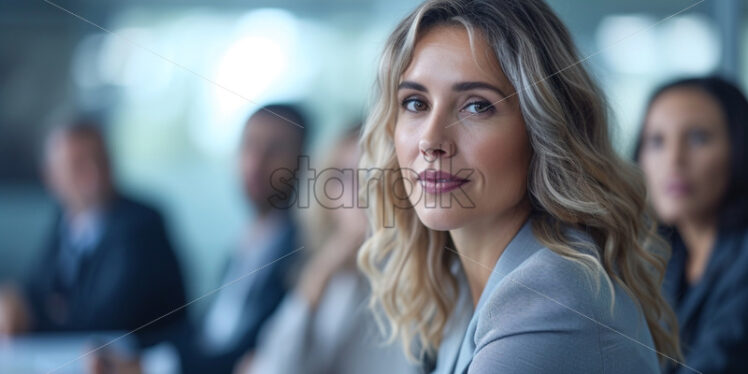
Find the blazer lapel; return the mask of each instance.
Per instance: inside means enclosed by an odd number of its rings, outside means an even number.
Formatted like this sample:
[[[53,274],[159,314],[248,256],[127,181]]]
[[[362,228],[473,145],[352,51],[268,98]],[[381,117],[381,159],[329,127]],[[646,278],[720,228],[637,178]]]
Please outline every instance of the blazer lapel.
[[[680,311],[678,314],[680,325],[684,327],[689,324],[698,316],[697,312],[703,304],[703,300],[713,288],[714,284],[719,278],[719,277],[730,264],[731,259],[735,257],[731,254],[738,245],[738,238],[734,235],[718,235],[717,241],[701,280],[697,284],[685,297]]]
[[[487,283],[482,292],[461,344],[455,367],[454,373],[464,373],[467,369],[475,352],[475,333],[479,314],[484,305],[490,297],[494,289],[500,285],[504,278],[527,259],[544,246],[537,241],[532,231],[532,224],[531,219],[528,219],[508,245],[497,261],[489,278]]]
[[[71,307],[79,311],[83,311],[89,308],[94,299],[105,296],[96,291],[100,286],[100,278],[96,278],[98,274],[107,273],[107,269],[100,269],[102,261],[108,256],[110,256],[110,252],[118,248],[112,233],[115,218],[109,212],[103,216],[101,226],[101,233],[98,239],[91,248],[80,254],[80,263],[76,273],[74,282],[75,286],[71,291],[70,298]],[[86,316],[80,316],[84,318],[89,318]]]
[[[459,294],[457,304],[453,313],[445,329],[444,338],[440,345],[438,353],[436,366],[434,373],[442,374],[453,373],[465,332],[471,319],[473,312],[473,306],[470,298],[470,294],[464,274],[461,269],[457,273],[459,289]]]

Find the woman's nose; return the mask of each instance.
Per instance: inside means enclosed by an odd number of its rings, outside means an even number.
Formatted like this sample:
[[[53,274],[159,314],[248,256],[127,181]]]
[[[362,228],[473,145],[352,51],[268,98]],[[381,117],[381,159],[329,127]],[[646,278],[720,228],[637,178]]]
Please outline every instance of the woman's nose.
[[[668,166],[677,168],[678,167],[682,167],[686,158],[687,147],[679,140],[671,142],[670,147],[667,147],[667,155],[666,157]]]
[[[433,162],[440,158],[448,158],[454,156],[456,149],[455,144],[450,135],[451,131],[446,125],[449,121],[441,120],[447,116],[441,116],[434,113],[425,125],[425,129],[421,134],[418,145],[421,155],[425,158],[427,162]]]
[[[419,143],[419,149],[421,154],[428,162],[432,162],[439,158],[446,158],[450,157],[453,153],[453,146],[448,143],[441,143],[443,142],[436,143],[428,142],[430,141],[421,140]]]

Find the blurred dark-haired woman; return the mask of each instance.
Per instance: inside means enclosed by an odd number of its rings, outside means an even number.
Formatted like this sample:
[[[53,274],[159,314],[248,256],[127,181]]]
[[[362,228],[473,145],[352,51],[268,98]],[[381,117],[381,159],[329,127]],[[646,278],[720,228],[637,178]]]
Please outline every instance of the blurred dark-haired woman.
[[[669,369],[669,373],[690,373],[689,367],[704,373],[748,373],[748,101],[738,88],[721,78],[709,77],[681,80],[668,84],[657,90],[650,100],[636,151],[636,157],[644,172],[651,201],[663,225],[664,236],[669,240],[673,250],[665,277],[664,292],[677,314],[680,326],[682,348],[686,359],[685,366]]]

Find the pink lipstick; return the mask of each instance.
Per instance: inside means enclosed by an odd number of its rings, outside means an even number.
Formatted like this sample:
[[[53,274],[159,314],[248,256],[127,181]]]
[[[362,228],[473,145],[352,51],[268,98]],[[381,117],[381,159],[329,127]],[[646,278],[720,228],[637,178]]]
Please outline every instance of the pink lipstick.
[[[468,182],[470,180],[457,177],[447,172],[431,169],[427,169],[418,174],[418,180],[427,193],[434,194],[448,192],[458,188]]]

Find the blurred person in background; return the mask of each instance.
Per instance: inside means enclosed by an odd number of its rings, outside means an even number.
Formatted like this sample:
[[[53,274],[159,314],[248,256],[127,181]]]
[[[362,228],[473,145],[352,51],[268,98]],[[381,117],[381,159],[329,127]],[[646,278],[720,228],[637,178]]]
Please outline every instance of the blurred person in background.
[[[299,108],[286,104],[272,104],[260,108],[248,118],[241,136],[238,163],[243,192],[256,214],[236,244],[235,249],[225,265],[219,288],[206,314],[195,323],[185,323],[169,332],[160,345],[144,352],[134,359],[129,359],[117,352],[107,352],[95,358],[91,364],[94,373],[157,373],[168,372],[221,374],[231,373],[244,353],[255,349],[260,328],[280,303],[292,282],[288,275],[295,262],[293,254],[300,249],[292,206],[297,196],[293,173],[297,171],[297,162],[304,148],[307,122]]]
[[[636,152],[636,157],[644,172],[651,202],[664,226],[663,233],[673,247],[665,278],[664,290],[678,317],[686,367],[667,369],[668,373],[691,373],[689,367],[704,373],[748,373],[748,238],[748,101],[736,86],[720,78],[710,77],[675,81],[657,90],[650,100]]]
[[[226,284],[242,277],[239,281],[221,289],[209,309],[196,341],[201,347],[199,355],[189,354],[182,359],[184,373],[230,373],[243,353],[256,347],[259,330],[284,297],[289,286],[288,271],[294,263],[294,258],[284,258],[301,245],[297,239],[297,228],[290,209],[293,202],[295,186],[282,178],[283,174],[275,171],[297,169],[298,158],[302,154],[307,134],[307,122],[300,109],[288,104],[272,104],[259,109],[248,119],[242,136],[239,162],[241,179],[245,194],[255,210],[256,218],[250,223],[225,268],[222,284]]]
[[[29,281],[22,287],[6,285],[0,295],[0,332],[13,335],[27,332],[117,330],[131,331],[169,314],[165,317],[137,332],[143,344],[150,344],[154,333],[186,317],[179,309],[186,302],[181,271],[160,213],[153,208],[130,198],[117,190],[113,180],[109,155],[99,124],[82,120],[53,130],[46,141],[43,161],[45,181],[59,204],[59,211],[45,251],[37,265],[29,274]]]
[[[367,306],[369,290],[365,280],[356,267],[356,254],[365,237],[367,225],[365,211],[358,203],[358,178],[357,165],[359,157],[358,142],[359,126],[347,131],[335,145],[325,164],[329,167],[316,172],[310,210],[304,211],[305,243],[313,251],[304,266],[297,284],[285,298],[279,309],[263,329],[257,351],[249,355],[237,372],[244,374],[274,373],[279,374],[308,373],[415,373],[417,367],[407,362],[404,354],[395,345],[384,345],[384,336],[379,334],[374,318]]]

